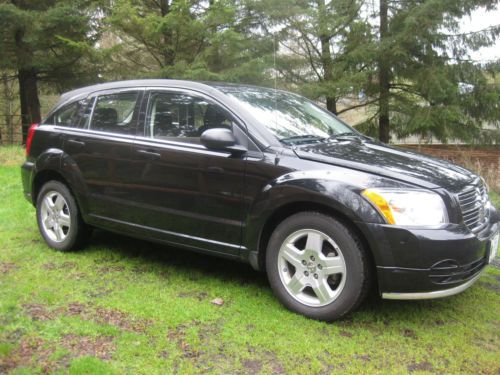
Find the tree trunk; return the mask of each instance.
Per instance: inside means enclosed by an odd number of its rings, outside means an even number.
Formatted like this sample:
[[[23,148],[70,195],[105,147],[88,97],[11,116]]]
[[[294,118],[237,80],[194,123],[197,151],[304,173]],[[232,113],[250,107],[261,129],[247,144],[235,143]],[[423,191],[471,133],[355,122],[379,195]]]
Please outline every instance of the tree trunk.
[[[164,67],[173,66],[175,59],[175,55],[172,44],[172,38],[173,40],[172,32],[166,29],[163,33],[163,48],[162,52],[163,60]],[[160,0],[160,10],[162,18],[165,17],[170,13],[171,9],[171,5],[168,0]],[[164,78],[169,78],[168,76]]]
[[[31,66],[33,59],[33,53],[25,42],[24,40],[25,32],[24,28],[19,28],[15,34],[16,52],[17,58],[20,63],[20,67],[18,71],[19,93],[20,97],[21,111],[22,135],[22,144],[25,144],[29,128],[32,123],[39,123],[41,120],[40,105],[38,96],[37,81],[37,74],[35,69]]]
[[[12,122],[11,99],[9,93],[9,84],[7,74],[6,72],[3,72],[2,76],[3,94],[4,106],[2,109],[4,113],[5,121],[5,128],[0,133],[0,143],[5,145],[6,144],[12,144],[13,140],[12,133],[13,135]]]
[[[390,68],[386,52],[387,48],[386,44],[388,33],[388,7],[387,0],[380,0],[380,46],[378,68],[379,90],[379,140],[387,144],[390,140],[390,129],[389,108]]]
[[[206,61],[209,71],[214,72],[219,72],[224,68],[224,63],[221,61],[219,47],[221,46],[214,46],[213,42],[211,39],[211,37],[217,34],[217,25],[214,21],[208,29],[207,37],[203,38],[202,43],[206,44],[207,50],[212,52],[206,55]],[[209,13],[213,11],[214,7],[217,5],[215,0],[209,0]],[[277,40],[274,40],[275,45]],[[273,39],[276,39],[275,35]]]
[[[37,87],[37,78],[35,70],[33,68],[29,69],[23,68],[18,71],[18,75],[20,98],[21,107],[22,127],[22,143],[25,144],[29,127],[33,123],[39,123],[41,120],[40,105]]]
[[[336,98],[332,97],[327,97],[326,100],[326,105],[328,110],[332,113],[336,115],[337,113]]]
[[[324,81],[329,82],[333,81],[333,63],[331,54],[330,43],[331,37],[328,30],[326,17],[327,17],[326,9],[325,0],[317,0],[318,8],[319,33],[319,37],[321,45],[321,62],[323,70],[323,77]],[[328,95],[326,98],[327,109],[334,114],[337,114],[336,98],[332,95]]]

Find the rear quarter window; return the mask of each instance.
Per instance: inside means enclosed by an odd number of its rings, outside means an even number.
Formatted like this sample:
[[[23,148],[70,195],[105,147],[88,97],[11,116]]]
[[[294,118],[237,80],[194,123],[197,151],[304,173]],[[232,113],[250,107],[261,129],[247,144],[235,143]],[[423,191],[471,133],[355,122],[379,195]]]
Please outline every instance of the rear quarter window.
[[[91,100],[84,99],[66,105],[62,107],[55,112],[47,118],[44,122],[44,124],[54,125],[68,127],[85,128],[88,124],[90,116],[91,108]]]

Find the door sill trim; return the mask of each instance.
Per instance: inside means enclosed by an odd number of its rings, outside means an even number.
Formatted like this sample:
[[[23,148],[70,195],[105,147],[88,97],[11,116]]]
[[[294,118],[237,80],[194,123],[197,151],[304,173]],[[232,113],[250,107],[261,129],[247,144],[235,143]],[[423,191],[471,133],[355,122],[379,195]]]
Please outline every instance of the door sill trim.
[[[155,232],[164,234],[183,238],[200,242],[208,243],[222,246],[240,250],[245,250],[246,248],[242,246],[238,245],[209,239],[201,237],[193,236],[180,233],[146,226],[134,223],[124,221],[94,214],[90,214],[91,217],[98,219],[116,223],[144,230],[154,231]]]

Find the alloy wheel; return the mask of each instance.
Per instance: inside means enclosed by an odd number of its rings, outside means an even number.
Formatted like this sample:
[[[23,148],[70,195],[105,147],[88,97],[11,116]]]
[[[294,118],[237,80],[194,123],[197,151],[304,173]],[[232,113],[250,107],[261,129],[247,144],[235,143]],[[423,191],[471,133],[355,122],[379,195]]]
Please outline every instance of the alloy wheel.
[[[285,239],[279,251],[278,262],[280,279],[288,293],[299,302],[308,306],[319,307],[327,305],[336,300],[344,288],[346,277],[346,267],[343,255],[338,245],[327,235],[321,231],[310,229],[305,229],[294,232]]]
[[[62,195],[55,191],[48,191],[43,198],[41,208],[41,218],[42,228],[45,233],[52,241],[60,243],[66,239],[69,233],[71,225],[71,218],[68,204]]]

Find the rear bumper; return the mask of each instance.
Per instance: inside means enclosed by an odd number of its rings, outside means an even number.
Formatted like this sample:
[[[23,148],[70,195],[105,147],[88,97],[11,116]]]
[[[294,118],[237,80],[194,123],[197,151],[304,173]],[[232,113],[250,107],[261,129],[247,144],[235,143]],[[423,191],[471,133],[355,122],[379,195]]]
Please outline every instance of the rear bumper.
[[[450,296],[461,292],[473,285],[488,264],[488,260],[490,253],[490,240],[499,230],[499,223],[490,224],[480,232],[474,235],[466,227],[454,224],[442,229],[425,230],[421,229],[406,229],[388,225],[366,224],[363,229],[373,251],[377,268],[377,273],[380,292],[383,298],[392,299],[429,299]]]
[[[23,188],[23,192],[24,196],[29,202],[33,204],[32,190],[32,186],[34,167],[34,163],[27,161],[21,166],[21,175]]]

